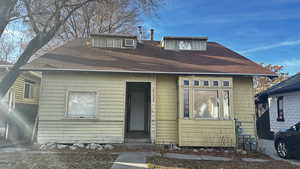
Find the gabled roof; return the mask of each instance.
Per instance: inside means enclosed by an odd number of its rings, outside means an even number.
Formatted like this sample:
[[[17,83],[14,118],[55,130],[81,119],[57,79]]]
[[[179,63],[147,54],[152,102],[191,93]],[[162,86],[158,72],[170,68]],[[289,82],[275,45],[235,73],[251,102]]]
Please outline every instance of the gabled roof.
[[[24,70],[50,71],[54,70],[73,71],[111,72],[144,73],[169,74],[189,74],[238,75],[261,75],[274,76],[275,74],[259,65],[231,50],[215,42],[208,42],[206,51],[182,51],[164,50],[160,45],[160,41],[144,41],[135,49],[100,48],[93,48],[88,46],[85,39],[78,39],[67,43],[64,45],[36,59],[22,68]]]
[[[267,90],[259,94],[260,96],[267,95],[277,94],[291,92],[300,91],[300,73],[297,74],[271,87]]]

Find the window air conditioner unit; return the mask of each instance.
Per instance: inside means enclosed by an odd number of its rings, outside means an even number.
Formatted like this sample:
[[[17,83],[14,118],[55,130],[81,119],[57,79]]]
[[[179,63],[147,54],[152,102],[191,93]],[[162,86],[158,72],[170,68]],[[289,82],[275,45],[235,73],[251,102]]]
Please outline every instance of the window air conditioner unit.
[[[134,47],[134,40],[132,39],[125,39],[124,42],[124,47]]]

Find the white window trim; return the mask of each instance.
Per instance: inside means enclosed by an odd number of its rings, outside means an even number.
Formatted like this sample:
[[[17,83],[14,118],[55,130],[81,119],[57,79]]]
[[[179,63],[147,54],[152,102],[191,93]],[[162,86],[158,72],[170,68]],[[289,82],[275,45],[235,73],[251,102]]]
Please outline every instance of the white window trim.
[[[134,47],[135,45],[135,40],[133,39],[124,39],[124,47]],[[129,40],[133,42],[132,45],[128,45],[126,42],[126,41],[130,41]]]
[[[66,91],[65,102],[65,108],[64,119],[83,119],[81,120],[90,119],[97,119],[98,109],[98,103],[99,105],[98,101],[99,93],[97,90],[68,90]],[[68,115],[69,103],[69,94],[72,92],[84,92],[82,93],[86,92],[95,93],[96,95],[95,102],[96,100],[95,110],[96,108],[95,112],[95,116],[86,117],[70,116]]]
[[[180,111],[179,117],[183,119],[196,120],[201,120],[222,121],[230,121],[234,120],[233,103],[234,98],[233,97],[233,83],[232,79],[224,77],[219,78],[205,77],[198,77],[194,76],[186,77],[181,76],[180,78],[179,76],[179,83],[180,91],[183,93],[180,93],[182,100],[184,93],[183,95],[184,88],[189,88],[190,93],[189,102],[190,108],[189,117],[184,117],[184,101],[180,100]],[[194,98],[195,92],[192,90],[197,89],[198,89],[206,91],[209,90],[217,90],[218,92],[219,113],[218,118],[204,118],[194,117],[195,112],[194,111],[194,102],[195,102]],[[229,118],[225,118],[224,116],[223,97],[223,91],[229,91]],[[185,86],[184,84],[184,80],[188,80],[190,81],[189,86]],[[197,80],[201,83],[200,84],[199,86],[194,86],[194,81]],[[218,81],[220,85],[216,86],[213,86],[212,82],[214,81]],[[229,82],[229,86],[223,86],[223,81],[227,81]],[[204,86],[204,81],[208,81],[209,82],[209,86]]]
[[[34,82],[26,82],[26,79],[24,79],[24,83],[23,94],[23,99],[26,100],[34,100],[35,96],[34,95]],[[30,86],[31,97],[27,98],[25,96],[26,84],[29,84]]]

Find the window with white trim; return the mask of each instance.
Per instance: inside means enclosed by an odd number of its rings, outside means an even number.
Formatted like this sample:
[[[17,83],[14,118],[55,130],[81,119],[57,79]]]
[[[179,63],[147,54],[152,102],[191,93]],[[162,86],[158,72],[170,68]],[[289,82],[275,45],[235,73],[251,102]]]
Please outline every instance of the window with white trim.
[[[223,108],[223,119],[230,119],[230,95],[229,90],[223,90],[222,92],[223,104],[222,102]]]
[[[34,96],[34,82],[28,81],[26,79],[24,86],[24,98],[28,99],[32,99]]]
[[[232,119],[231,111],[232,91],[232,78],[213,78],[197,77],[191,76],[193,77],[183,77],[179,82],[182,91],[181,96],[182,96],[180,102],[182,109],[180,112],[182,112],[181,117],[186,118],[202,119],[223,120],[228,120]],[[226,82],[225,87],[223,84],[224,80]],[[191,84],[189,83],[194,82]]]
[[[195,89],[194,90],[194,114],[194,118],[201,118],[218,119],[219,117],[219,110],[218,95],[218,91],[216,90],[205,90],[197,88]]]
[[[96,100],[97,94],[96,92],[76,91],[69,91],[68,94],[67,112],[66,115],[67,117],[84,118],[92,118],[96,117]]]
[[[283,100],[283,96],[279,96],[278,98],[277,96],[277,113],[278,117],[277,115],[277,121],[284,121],[284,115]]]

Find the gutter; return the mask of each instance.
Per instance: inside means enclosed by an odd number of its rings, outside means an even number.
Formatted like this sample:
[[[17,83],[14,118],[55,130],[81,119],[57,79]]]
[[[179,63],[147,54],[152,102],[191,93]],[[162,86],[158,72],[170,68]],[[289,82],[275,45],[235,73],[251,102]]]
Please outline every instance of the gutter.
[[[224,75],[231,76],[229,75],[244,76],[262,76],[277,77],[277,75],[275,74],[260,74],[242,73],[218,73],[200,72],[166,72],[148,71],[135,71],[117,70],[95,70],[89,69],[91,70],[81,69],[66,69],[48,68],[22,68],[19,70],[28,71],[65,71],[84,72],[96,72],[115,73],[129,73],[148,74],[164,74],[183,75]]]

